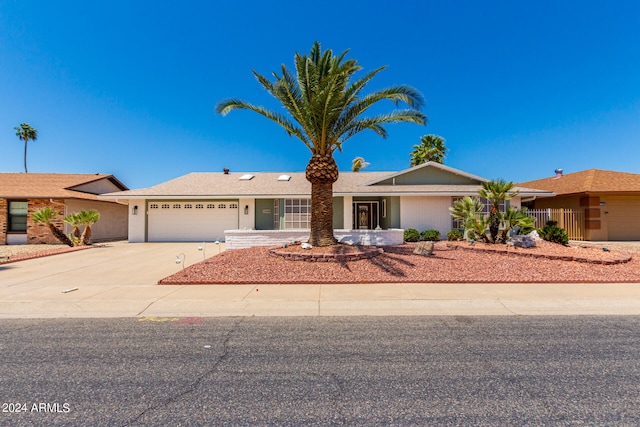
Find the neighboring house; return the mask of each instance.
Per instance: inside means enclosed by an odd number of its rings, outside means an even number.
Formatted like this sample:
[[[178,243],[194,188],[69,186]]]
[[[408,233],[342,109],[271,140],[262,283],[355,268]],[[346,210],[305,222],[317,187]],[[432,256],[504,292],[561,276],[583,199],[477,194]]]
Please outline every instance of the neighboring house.
[[[310,198],[311,186],[303,173],[275,173],[269,172],[231,173],[226,168],[224,172],[191,173],[149,188],[127,191],[117,194],[118,199],[129,201],[129,242],[190,241],[212,241],[225,239],[225,230],[308,230],[310,217]],[[438,229],[443,236],[457,225],[453,222],[449,209],[455,200],[466,195],[475,196],[482,183],[489,180],[437,163],[430,162],[399,172],[342,172],[333,187],[334,197],[333,223],[336,230],[359,230],[415,228],[419,230]],[[521,198],[550,197],[553,193],[542,190],[520,189],[520,194],[510,202],[512,206],[520,206]],[[116,194],[106,194],[99,197],[115,197]]]
[[[92,226],[92,241],[126,239],[128,227],[127,205],[111,200],[98,200],[98,193],[116,193],[129,189],[112,175],[98,174],[17,173],[0,173],[0,244],[51,244],[60,243],[50,232],[47,226],[32,222],[31,214],[48,205],[61,212],[54,223],[67,234],[71,232],[72,227],[64,223],[62,218],[68,214],[82,210],[96,209],[100,214],[100,220]]]
[[[536,199],[531,202],[530,207],[537,209],[555,208],[574,209],[584,209],[586,240],[601,241],[632,240],[640,240],[640,174],[636,174],[596,169],[591,169],[563,175],[562,170],[557,170],[555,176],[548,178],[522,183],[517,185],[555,192],[557,196],[552,198]]]

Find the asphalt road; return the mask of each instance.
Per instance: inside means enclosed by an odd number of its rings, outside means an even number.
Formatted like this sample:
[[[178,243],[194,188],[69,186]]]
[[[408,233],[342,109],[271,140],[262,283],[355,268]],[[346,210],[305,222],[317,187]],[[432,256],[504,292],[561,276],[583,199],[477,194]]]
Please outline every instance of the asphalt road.
[[[497,317],[201,318],[0,320],[0,426],[45,425],[49,426],[344,425],[640,425],[640,317],[503,317]]]

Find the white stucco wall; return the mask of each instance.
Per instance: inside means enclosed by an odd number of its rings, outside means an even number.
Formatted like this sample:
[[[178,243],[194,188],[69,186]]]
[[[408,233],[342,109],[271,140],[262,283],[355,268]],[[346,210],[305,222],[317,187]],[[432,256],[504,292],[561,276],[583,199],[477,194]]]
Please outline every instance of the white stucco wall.
[[[432,197],[404,196],[400,198],[400,207],[401,225],[403,229],[412,228],[416,229],[420,232],[431,229],[439,230],[442,238],[446,238],[446,234],[451,230],[452,222],[449,209],[451,205],[451,197]]]
[[[239,198],[239,222],[238,228],[242,230],[250,230],[255,229],[255,199],[251,198]],[[248,212],[249,213],[245,214],[245,207],[248,206]]]
[[[100,218],[96,223],[91,226],[92,236],[91,240],[95,242],[110,240],[127,240],[128,224],[127,206],[120,203],[114,203],[76,199],[67,199],[65,202],[65,214],[93,209],[99,212]],[[65,234],[70,233],[73,227],[65,223]]]
[[[128,227],[128,235],[129,233],[128,241],[134,243],[145,242],[145,220],[147,215],[146,206],[146,200],[130,200],[128,212],[129,216]],[[133,209],[137,205],[137,212]]]
[[[225,230],[225,248],[229,250],[260,246],[278,246],[296,241],[305,242],[309,240],[309,230]],[[389,230],[334,230],[334,235],[338,241],[350,244],[357,244],[382,246],[399,245],[403,243],[403,234],[404,230],[398,229],[393,229]]]

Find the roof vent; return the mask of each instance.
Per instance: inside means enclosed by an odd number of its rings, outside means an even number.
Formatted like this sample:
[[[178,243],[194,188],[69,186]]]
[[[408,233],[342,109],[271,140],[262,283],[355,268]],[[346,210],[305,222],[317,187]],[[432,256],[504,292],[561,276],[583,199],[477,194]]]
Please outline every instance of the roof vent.
[[[247,181],[253,179],[254,177],[254,175],[250,174],[243,174],[239,179],[239,180],[243,180]]]
[[[554,171],[556,175],[556,178],[561,178],[563,175],[563,169],[562,169],[559,168]]]
[[[289,181],[291,178],[291,176],[285,174],[278,176],[278,181]]]
[[[229,174],[230,170],[229,168],[224,168],[223,170],[224,174]]]

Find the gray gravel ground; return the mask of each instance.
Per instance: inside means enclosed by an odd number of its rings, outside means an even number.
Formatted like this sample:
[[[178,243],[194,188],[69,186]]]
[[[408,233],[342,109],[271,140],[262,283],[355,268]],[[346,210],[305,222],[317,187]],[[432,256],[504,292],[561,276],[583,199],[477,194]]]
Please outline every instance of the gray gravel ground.
[[[25,403],[27,412],[1,411],[0,425],[93,425],[170,426],[225,425],[475,425],[487,426],[524,425],[640,425],[640,317],[561,317],[230,318],[189,319],[45,320],[5,320],[0,323],[0,402],[9,409],[8,403]],[[48,403],[51,411],[33,411],[33,404]]]

